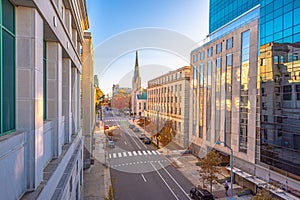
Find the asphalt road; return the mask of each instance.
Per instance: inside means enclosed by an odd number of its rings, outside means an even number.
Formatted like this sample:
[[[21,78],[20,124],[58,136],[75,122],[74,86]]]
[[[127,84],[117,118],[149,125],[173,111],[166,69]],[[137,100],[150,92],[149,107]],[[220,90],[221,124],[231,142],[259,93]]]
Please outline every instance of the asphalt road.
[[[112,182],[115,193],[115,200],[155,200],[182,200],[191,199],[188,195],[189,191],[193,186],[191,182],[184,177],[181,173],[168,162],[170,161],[158,152],[155,147],[151,145],[145,145],[138,137],[138,133],[133,132],[129,127],[128,118],[124,118],[120,116],[116,116],[111,112],[105,112],[104,122],[111,127],[116,127],[113,131],[113,136],[115,143],[115,148],[108,148],[108,155],[107,153],[110,169]]]

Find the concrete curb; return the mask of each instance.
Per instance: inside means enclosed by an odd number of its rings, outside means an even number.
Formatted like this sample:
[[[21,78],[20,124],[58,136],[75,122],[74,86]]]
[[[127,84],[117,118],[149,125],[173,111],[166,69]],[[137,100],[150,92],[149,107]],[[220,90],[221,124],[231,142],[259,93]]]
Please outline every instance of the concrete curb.
[[[104,187],[105,195],[107,198],[109,191],[109,187],[112,186],[111,178],[110,173],[110,168],[108,165],[106,168],[105,166],[104,173]]]

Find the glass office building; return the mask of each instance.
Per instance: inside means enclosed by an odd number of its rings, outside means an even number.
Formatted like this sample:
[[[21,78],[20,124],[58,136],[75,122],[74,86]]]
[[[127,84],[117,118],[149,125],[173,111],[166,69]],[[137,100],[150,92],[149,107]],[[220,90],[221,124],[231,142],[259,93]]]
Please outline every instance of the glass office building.
[[[260,14],[260,50],[258,70],[258,101],[261,105],[257,110],[260,118],[257,124],[258,137],[258,149],[257,162],[281,174],[290,177],[291,173],[294,179],[296,174],[299,181],[300,173],[300,16],[300,0],[278,0],[274,1],[266,0],[262,0]]]
[[[209,13],[209,33],[213,32],[227,23],[238,17],[252,8],[259,4],[260,0],[226,0],[228,1],[220,0],[210,0]]]

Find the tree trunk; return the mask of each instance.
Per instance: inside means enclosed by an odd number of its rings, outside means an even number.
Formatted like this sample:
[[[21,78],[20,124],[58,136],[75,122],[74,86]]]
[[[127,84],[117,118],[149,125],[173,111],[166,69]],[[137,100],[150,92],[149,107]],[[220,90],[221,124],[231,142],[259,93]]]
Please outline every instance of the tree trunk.
[[[212,178],[210,181],[210,193],[212,193]]]

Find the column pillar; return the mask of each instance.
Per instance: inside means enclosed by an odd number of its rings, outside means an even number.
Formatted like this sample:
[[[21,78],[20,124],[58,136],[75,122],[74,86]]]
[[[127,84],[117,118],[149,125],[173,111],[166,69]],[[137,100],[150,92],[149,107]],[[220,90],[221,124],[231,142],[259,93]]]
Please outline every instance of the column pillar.
[[[24,154],[25,158],[26,188],[29,190],[35,190],[43,178],[43,99],[43,20],[36,9],[19,6],[16,9],[16,55],[17,53],[16,68],[17,75],[16,82],[17,86],[16,97],[17,104],[16,113],[17,113],[16,118],[17,130],[25,132],[25,150]]]
[[[72,67],[71,71],[72,75],[71,80],[72,99],[72,134],[75,134],[78,129],[78,123],[77,125],[78,117],[78,113],[77,106],[78,102],[77,98],[78,94],[77,85],[78,85],[77,70],[75,67]]]
[[[62,108],[62,49],[61,45],[57,42],[47,42],[47,86],[48,84],[47,91],[47,104],[48,120],[51,120],[53,123],[53,141],[52,139],[53,147],[53,155],[56,157],[60,155],[62,150],[62,146],[64,143],[63,125]]]
[[[71,141],[72,127],[72,112],[71,108],[72,104],[72,98],[71,94],[72,90],[71,81],[71,60],[68,58],[63,58],[62,61],[62,114],[64,117],[64,143],[67,143]]]

